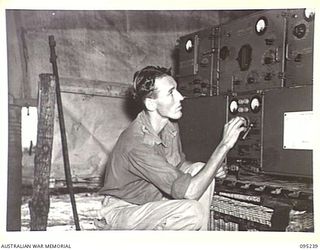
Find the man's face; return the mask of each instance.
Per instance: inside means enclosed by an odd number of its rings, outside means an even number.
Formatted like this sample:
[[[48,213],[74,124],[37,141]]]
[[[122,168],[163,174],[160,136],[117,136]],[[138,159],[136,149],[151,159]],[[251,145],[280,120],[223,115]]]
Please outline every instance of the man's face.
[[[170,76],[166,76],[155,80],[155,89],[156,95],[155,102],[157,106],[156,111],[162,118],[179,119],[182,115],[182,109],[181,102],[184,98],[177,89],[177,84],[175,80]]]

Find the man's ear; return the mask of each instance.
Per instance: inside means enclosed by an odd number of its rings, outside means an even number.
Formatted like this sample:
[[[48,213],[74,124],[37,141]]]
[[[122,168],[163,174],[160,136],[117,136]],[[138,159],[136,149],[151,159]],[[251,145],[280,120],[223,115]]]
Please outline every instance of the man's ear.
[[[155,99],[150,98],[146,98],[145,101],[145,106],[148,111],[152,111],[151,112],[155,110],[157,106],[155,100]]]

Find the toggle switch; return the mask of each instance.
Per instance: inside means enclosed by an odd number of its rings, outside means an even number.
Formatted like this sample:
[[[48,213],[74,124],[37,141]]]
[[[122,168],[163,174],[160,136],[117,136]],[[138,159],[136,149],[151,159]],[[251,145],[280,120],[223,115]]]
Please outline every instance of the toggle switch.
[[[243,133],[241,137],[241,140],[245,140],[247,136],[250,131],[254,126],[254,125],[250,120],[248,117],[242,117],[245,118],[246,122],[244,126],[246,127],[246,129]]]
[[[243,135],[241,139],[244,140],[245,140],[248,134],[253,127],[253,125],[254,124],[250,123]]]

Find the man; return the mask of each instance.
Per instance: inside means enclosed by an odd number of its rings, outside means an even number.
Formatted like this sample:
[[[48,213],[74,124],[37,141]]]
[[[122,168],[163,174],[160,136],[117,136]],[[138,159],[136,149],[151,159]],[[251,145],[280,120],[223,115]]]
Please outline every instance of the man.
[[[224,126],[223,137],[206,164],[202,163],[191,163],[186,161],[181,146],[179,131],[176,121],[182,116],[182,109],[181,102],[184,98],[178,91],[176,82],[167,69],[153,66],[149,66],[135,73],[133,81],[135,98],[143,103],[144,109],[124,132],[120,136],[107,162],[104,186],[98,193],[105,195],[99,215],[102,220],[96,220],[96,226],[106,229],[133,230],[204,230],[208,230],[209,211],[214,185],[214,178],[226,176],[222,164],[227,153],[234,145],[240,133],[245,130],[244,126],[245,122],[244,118],[237,117],[230,121]]]

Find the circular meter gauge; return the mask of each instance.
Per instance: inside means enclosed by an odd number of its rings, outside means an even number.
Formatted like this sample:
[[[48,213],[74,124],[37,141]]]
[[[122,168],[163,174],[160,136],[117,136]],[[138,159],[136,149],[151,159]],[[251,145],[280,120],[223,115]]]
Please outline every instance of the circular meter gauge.
[[[193,40],[192,39],[188,39],[185,44],[185,49],[187,52],[191,52],[193,49],[194,45],[193,44]]]
[[[260,17],[262,18],[259,18],[255,25],[255,30],[258,35],[260,35],[264,34],[267,28],[267,19],[264,17]]]
[[[238,113],[238,109],[239,105],[238,104],[238,100],[234,99],[232,100],[231,101],[229,105],[229,109],[230,113],[234,115]]]
[[[257,96],[256,96],[252,98],[250,102],[250,108],[253,113],[256,113],[260,111],[262,103],[261,102],[261,98]]]
[[[315,13],[316,12],[312,9],[305,9],[304,12],[304,16],[305,20],[309,22],[313,20]]]

